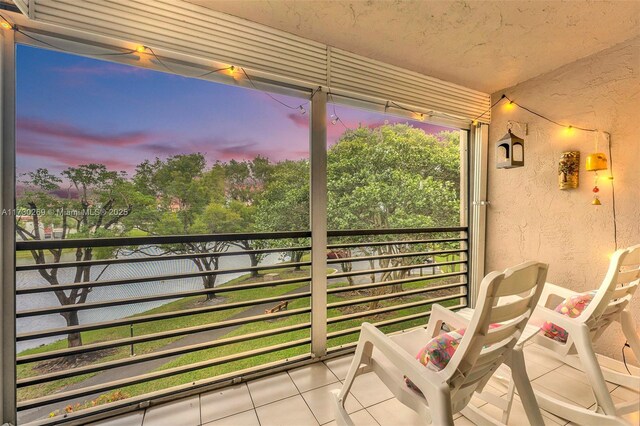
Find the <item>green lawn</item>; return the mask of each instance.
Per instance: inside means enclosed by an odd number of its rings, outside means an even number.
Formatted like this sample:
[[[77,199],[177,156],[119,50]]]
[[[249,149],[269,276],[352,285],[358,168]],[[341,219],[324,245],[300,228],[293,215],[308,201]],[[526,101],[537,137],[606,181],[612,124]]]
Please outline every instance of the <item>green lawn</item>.
[[[220,322],[242,311],[247,308],[232,309],[138,324],[134,324],[134,335],[140,335],[150,334],[164,331]],[[232,292],[223,294],[224,303],[232,303],[263,298],[273,297],[290,292],[305,285],[304,283],[293,284]],[[49,394],[60,388],[85,379],[91,375],[84,375],[39,385],[18,389],[18,400],[31,399]],[[130,336],[130,326],[121,326],[112,328],[82,332],[83,343],[88,344],[125,338]],[[196,296],[177,300],[133,316],[179,311],[189,308],[203,306],[204,296]],[[136,354],[143,354],[155,351],[180,337],[171,338],[136,344],[134,350]],[[21,352],[18,356],[52,351],[67,348],[67,342],[66,339]],[[309,272],[307,267],[298,272],[285,268],[267,271],[270,273],[278,272],[281,279],[307,276]],[[101,358],[100,361],[108,361],[128,357],[130,353],[130,346],[114,349],[107,355]],[[40,374],[37,368],[37,363],[20,365],[17,369],[18,378],[29,377]],[[222,285],[223,287],[260,281],[260,278],[255,279],[245,275]]]

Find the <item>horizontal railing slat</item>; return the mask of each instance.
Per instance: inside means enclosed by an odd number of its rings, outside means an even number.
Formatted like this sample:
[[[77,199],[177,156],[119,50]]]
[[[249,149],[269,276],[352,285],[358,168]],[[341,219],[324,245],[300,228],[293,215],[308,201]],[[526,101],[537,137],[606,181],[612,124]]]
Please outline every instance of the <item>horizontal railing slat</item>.
[[[460,283],[456,283],[410,290],[399,291],[376,296],[365,297],[356,299],[352,299],[340,302],[335,302],[327,304],[327,309],[333,309],[378,301],[386,300],[396,298],[406,297],[419,294],[427,293],[435,291],[455,288],[467,285],[465,281]]]
[[[284,232],[229,233],[213,234],[179,235],[127,237],[91,238],[55,240],[32,240],[16,242],[16,251],[70,248],[78,248],[150,245],[158,245],[211,242],[246,241],[273,239],[311,238],[311,231],[286,231]],[[468,227],[435,227],[433,228],[404,228],[380,229],[332,230],[327,232],[327,237],[386,235],[409,234],[425,234],[467,231]]]
[[[332,259],[327,260],[327,264],[345,263],[363,261],[410,257],[431,256],[441,254],[466,253],[468,249],[453,249],[449,250],[428,251],[414,252],[409,252],[395,253],[380,255],[363,256],[346,258]]]
[[[466,275],[467,271],[446,273],[423,276],[418,276],[407,278],[393,280],[362,284],[351,285],[328,288],[327,293],[329,294],[355,291],[359,290],[383,287],[400,284],[422,281],[427,281]]]
[[[312,248],[309,246],[296,246],[296,247],[247,250],[238,251],[216,252],[178,254],[170,255],[149,255],[142,257],[128,257],[66,262],[20,265],[16,266],[16,271],[20,271],[61,268],[94,266],[104,265],[121,264],[141,263],[157,261],[186,260],[210,257],[221,257],[238,256],[256,254],[265,254],[298,251],[308,251]]]
[[[370,310],[328,318],[326,323],[332,324],[363,317],[405,309],[422,306],[455,299],[466,297],[466,292],[459,294],[440,297],[427,300],[408,303]]]
[[[67,326],[59,328],[17,334],[16,340],[19,341],[31,340],[76,332],[95,330],[154,321],[207,313],[218,310],[217,306],[205,306],[207,307],[193,308],[163,313],[136,316],[117,319],[99,323],[92,323],[75,326]],[[218,288],[217,293],[220,293],[245,290],[251,288],[271,287],[295,283],[309,282],[310,277],[284,280],[262,283],[238,285]]]
[[[24,401],[18,403],[18,410],[20,411],[40,406],[69,400],[80,397],[104,392],[122,387],[133,385],[202,369],[235,361],[305,345],[310,343],[311,339],[307,338],[258,349],[253,350],[214,359],[144,374],[124,379],[108,382],[104,384],[91,386],[65,392],[51,394],[40,398]]]
[[[17,387],[25,387],[67,378],[111,369],[184,354],[243,342],[247,341],[311,328],[311,323],[307,322],[299,324],[227,338],[223,338],[208,342],[184,346],[177,348],[154,352],[92,365],[79,367],[17,380]],[[25,360],[25,357],[21,357],[16,360],[18,365],[34,361]],[[51,357],[40,357],[39,361],[47,359],[54,359]]]
[[[16,241],[16,251],[74,248],[81,248],[126,246],[159,245],[192,243],[211,242],[246,241],[272,239],[284,239],[307,238],[311,238],[311,231],[301,231],[297,232],[242,233],[212,234],[180,235],[154,236],[128,237],[93,238],[54,240],[38,240]]]
[[[329,249],[366,247],[373,247],[391,245],[423,244],[457,242],[466,242],[468,238],[461,237],[456,238],[428,239],[406,240],[378,241],[370,242],[344,243],[329,244],[327,247]]]
[[[431,268],[443,266],[449,266],[461,264],[465,264],[468,262],[465,260],[460,260],[456,261],[433,263],[425,263],[409,265],[404,265],[392,267],[384,268],[379,268],[364,270],[360,270],[356,271],[339,273],[328,275],[328,278],[331,279],[343,278],[352,276],[367,275],[375,273],[380,273],[414,269],[425,268]]]
[[[232,268],[207,271],[189,272],[177,274],[136,277],[120,279],[97,281],[90,281],[74,283],[43,286],[34,286],[24,287],[16,290],[16,295],[46,292],[61,290],[70,290],[78,288],[99,287],[111,286],[150,282],[165,280],[169,280],[195,278],[206,276],[221,275],[257,271],[279,269],[290,267],[297,267],[310,266],[312,262],[305,262],[288,263],[240,268]]]
[[[435,227],[431,228],[401,228],[379,229],[362,229],[340,230],[331,230],[326,233],[328,237],[360,236],[379,235],[410,234],[426,234],[437,233],[460,232],[467,231],[468,227]]]
[[[431,312],[428,311],[415,314],[407,315],[392,319],[371,323],[378,328],[405,322],[422,318],[426,318],[430,317]],[[340,337],[351,334],[359,333],[362,326],[358,326],[327,333],[327,339],[330,339]],[[467,304],[460,304],[449,308],[449,309],[453,310],[465,308]],[[336,349],[335,347],[333,348],[328,348],[328,353]],[[342,344],[339,348],[345,347]],[[398,332],[402,333],[403,331]]]
[[[148,302],[152,301],[177,299],[186,297],[216,293],[216,289],[203,289],[201,290],[193,290],[177,293],[170,293],[151,296],[135,297],[123,299],[118,299],[101,302],[94,302],[80,303],[47,308],[39,308],[30,310],[18,311],[15,318],[20,318],[45,315],[49,314],[82,310],[94,309]],[[238,302],[230,304],[216,305],[219,310],[233,309],[239,307],[248,307],[271,302],[288,298],[292,299],[301,297],[299,293],[295,295],[284,295],[266,299],[260,299],[248,301]]]
[[[181,337],[185,335],[215,330],[238,325],[243,325],[266,320],[298,315],[305,314],[311,312],[311,308],[308,307],[276,312],[271,314],[264,314],[243,318],[220,321],[216,323],[178,329],[113,340],[90,344],[48,352],[57,354],[57,356],[68,356],[75,355],[87,352],[114,348],[117,347],[175,337]]]

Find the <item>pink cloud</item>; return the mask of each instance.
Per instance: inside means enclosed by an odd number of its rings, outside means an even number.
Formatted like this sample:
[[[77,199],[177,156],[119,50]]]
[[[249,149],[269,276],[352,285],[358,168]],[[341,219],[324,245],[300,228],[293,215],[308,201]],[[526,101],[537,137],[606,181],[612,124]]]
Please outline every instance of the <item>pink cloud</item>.
[[[139,144],[147,141],[153,136],[149,133],[140,131],[108,134],[91,132],[72,125],[31,118],[19,117],[17,121],[17,127],[18,131],[30,136],[51,138],[75,144],[88,145],[121,146],[126,146]]]
[[[307,114],[303,115],[298,112],[294,113],[287,114],[287,118],[292,121],[295,125],[304,128],[308,128],[309,126],[309,117],[306,115]]]
[[[25,156],[38,157],[46,159],[48,163],[51,162],[61,164],[65,166],[77,166],[81,164],[96,163],[104,164],[108,168],[112,170],[133,170],[135,165],[127,161],[118,159],[111,157],[98,157],[86,151],[74,150],[58,149],[49,144],[37,143],[21,143],[18,140],[16,152],[20,156]]]

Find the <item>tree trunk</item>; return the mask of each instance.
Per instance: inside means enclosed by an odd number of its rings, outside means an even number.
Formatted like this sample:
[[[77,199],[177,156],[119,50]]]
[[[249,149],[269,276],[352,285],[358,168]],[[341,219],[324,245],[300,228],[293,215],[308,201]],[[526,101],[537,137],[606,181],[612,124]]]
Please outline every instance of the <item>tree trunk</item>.
[[[252,268],[256,268],[258,265],[259,261],[258,257],[259,256],[254,253],[250,253],[249,256]],[[252,269],[251,272],[251,277],[253,278],[257,278],[259,274],[257,269]]]
[[[78,326],[79,324],[78,311],[71,311],[67,312],[60,313],[66,320],[67,327]],[[68,334],[68,346],[69,348],[82,346],[82,338],[80,332],[74,332]]]
[[[301,251],[294,251],[296,252],[292,252],[291,257],[294,263],[300,263],[303,256],[303,252]],[[296,265],[294,268],[294,271],[301,271],[301,267],[300,265]]]
[[[343,262],[340,264],[343,272],[352,272],[353,267],[352,262]],[[346,277],[349,286],[353,286],[355,284],[353,276],[348,276]]]
[[[206,276],[202,277],[203,281],[203,285],[205,289],[211,289],[215,288],[216,275],[210,275],[210,276]],[[214,300],[216,297],[215,293],[211,292],[213,293],[207,293],[206,295],[206,299],[207,301],[212,300]]]

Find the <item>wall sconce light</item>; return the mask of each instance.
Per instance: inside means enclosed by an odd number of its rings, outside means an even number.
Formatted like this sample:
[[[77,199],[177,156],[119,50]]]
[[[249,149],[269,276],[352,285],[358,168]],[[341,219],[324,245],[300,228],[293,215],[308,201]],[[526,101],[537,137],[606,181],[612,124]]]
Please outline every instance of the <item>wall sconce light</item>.
[[[608,168],[607,163],[607,156],[603,153],[594,153],[588,155],[586,159],[586,171],[594,171],[605,170]]]
[[[558,168],[559,189],[564,190],[578,188],[579,182],[579,175],[580,155],[580,151],[570,151],[562,153],[559,161]]]
[[[524,167],[524,140],[512,133],[510,128],[508,128],[508,133],[499,140],[496,144],[496,167],[499,169],[507,169],[519,167]]]

